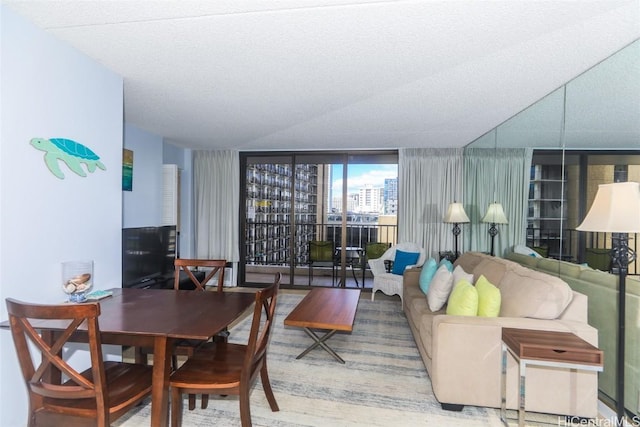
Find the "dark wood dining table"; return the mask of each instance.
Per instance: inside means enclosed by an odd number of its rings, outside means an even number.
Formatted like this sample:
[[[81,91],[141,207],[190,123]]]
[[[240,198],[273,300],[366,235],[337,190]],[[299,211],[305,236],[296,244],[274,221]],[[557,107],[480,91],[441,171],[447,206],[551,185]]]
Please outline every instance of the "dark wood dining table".
[[[101,306],[101,313],[98,320],[103,344],[153,347],[153,371],[151,417],[151,426],[168,426],[169,379],[171,371],[171,360],[173,341],[183,339],[208,340],[230,324],[252,305],[255,300],[255,294],[243,292],[200,292],[183,290],[123,289],[112,289],[113,295],[99,301]],[[52,339],[56,332],[61,330],[62,325],[52,321],[37,322],[38,329],[42,330],[45,339]],[[76,341],[83,341],[83,336],[77,336]]]

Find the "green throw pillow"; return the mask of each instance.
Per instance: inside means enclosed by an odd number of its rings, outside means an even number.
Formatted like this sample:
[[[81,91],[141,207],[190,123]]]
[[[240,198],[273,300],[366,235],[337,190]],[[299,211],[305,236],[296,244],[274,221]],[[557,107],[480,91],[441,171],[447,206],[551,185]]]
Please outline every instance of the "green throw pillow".
[[[498,288],[487,280],[482,274],[477,280],[475,286],[478,293],[478,316],[485,317],[498,317],[500,312],[501,302],[501,294],[499,288]]]
[[[447,315],[471,316],[476,316],[478,309],[478,290],[468,281],[463,279],[456,283],[449,297],[446,312]]]
[[[422,268],[419,278],[419,284],[420,288],[424,294],[427,294],[430,284],[437,270],[438,266],[434,258],[430,258],[427,262],[425,262]]]
[[[405,252],[400,250],[396,250],[395,257],[391,273],[398,275],[403,275],[404,271],[407,266],[416,264],[419,258],[420,254],[411,252]]]

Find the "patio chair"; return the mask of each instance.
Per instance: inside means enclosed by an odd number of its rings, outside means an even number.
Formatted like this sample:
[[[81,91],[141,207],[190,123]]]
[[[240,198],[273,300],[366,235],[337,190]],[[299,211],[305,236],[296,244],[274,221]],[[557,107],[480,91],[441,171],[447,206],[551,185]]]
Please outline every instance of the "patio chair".
[[[390,247],[380,258],[368,260],[374,278],[371,297],[372,301],[374,301],[376,291],[380,290],[385,294],[391,296],[396,294],[400,296],[401,302],[403,305],[403,275],[393,273],[388,271],[385,265],[385,261],[395,262],[396,256],[397,251],[416,253],[419,254],[417,262],[411,265],[407,265],[406,268],[420,267],[426,260],[426,254],[425,250],[414,243],[401,243]]]
[[[363,288],[364,288],[366,277],[365,273],[368,266],[369,260],[380,258],[390,247],[390,243],[380,242],[367,242],[364,247],[363,256],[361,260],[361,264],[363,281]]]
[[[308,263],[309,267],[309,285],[311,285],[313,278],[313,267],[330,267],[332,271],[332,286],[335,285],[336,279],[336,257],[335,259],[336,248],[334,243],[330,241],[324,241],[310,240],[308,251],[309,257]]]

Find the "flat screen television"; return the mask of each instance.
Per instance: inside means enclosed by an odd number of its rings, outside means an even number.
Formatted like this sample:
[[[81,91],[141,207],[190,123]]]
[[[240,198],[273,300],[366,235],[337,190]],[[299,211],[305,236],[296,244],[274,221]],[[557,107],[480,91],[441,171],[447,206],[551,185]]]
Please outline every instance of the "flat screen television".
[[[151,284],[163,286],[168,280],[173,279],[174,267],[174,261],[176,257],[177,242],[175,226],[159,226],[155,227],[124,228],[122,232],[122,287],[144,287]]]

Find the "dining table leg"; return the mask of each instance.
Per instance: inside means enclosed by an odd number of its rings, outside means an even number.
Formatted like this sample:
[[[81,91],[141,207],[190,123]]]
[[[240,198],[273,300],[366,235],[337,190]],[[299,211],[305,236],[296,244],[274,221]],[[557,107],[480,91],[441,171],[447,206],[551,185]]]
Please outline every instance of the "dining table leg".
[[[153,367],[152,392],[151,417],[151,426],[156,427],[164,427],[168,426],[169,398],[169,379],[171,372],[171,353],[172,340],[165,336],[157,336],[154,340]]]

